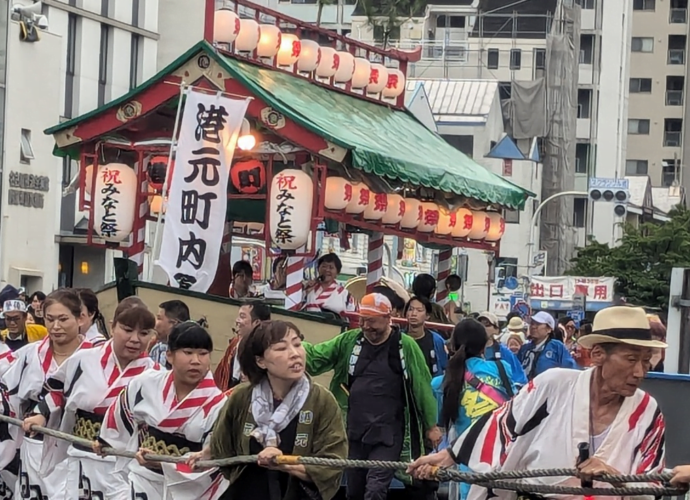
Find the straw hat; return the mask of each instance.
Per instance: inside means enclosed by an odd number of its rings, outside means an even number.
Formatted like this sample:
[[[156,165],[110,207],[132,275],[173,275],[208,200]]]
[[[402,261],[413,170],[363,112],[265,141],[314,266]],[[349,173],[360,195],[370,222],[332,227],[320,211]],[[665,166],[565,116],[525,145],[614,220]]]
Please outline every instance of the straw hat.
[[[581,346],[590,349],[595,345],[605,343],[621,343],[636,346],[654,348],[667,348],[667,343],[652,339],[650,325],[645,312],[642,308],[638,308],[623,306],[614,306],[603,309],[596,314],[593,323],[591,334],[582,337],[577,341]]]
[[[525,328],[525,324],[523,320],[519,317],[515,316],[516,317],[511,318],[507,326],[507,330],[512,333],[522,333]]]

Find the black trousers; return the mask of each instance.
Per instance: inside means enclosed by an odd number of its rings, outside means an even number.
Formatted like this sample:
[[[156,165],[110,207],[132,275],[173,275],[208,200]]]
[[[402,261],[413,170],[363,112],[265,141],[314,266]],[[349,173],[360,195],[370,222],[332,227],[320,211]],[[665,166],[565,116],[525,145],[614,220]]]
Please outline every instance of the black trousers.
[[[390,484],[394,476],[395,471],[374,469],[350,469],[346,470],[347,478],[347,500],[386,500]],[[369,460],[398,461],[402,450],[402,438],[392,446],[376,445],[367,445],[357,441],[349,441],[349,459]]]

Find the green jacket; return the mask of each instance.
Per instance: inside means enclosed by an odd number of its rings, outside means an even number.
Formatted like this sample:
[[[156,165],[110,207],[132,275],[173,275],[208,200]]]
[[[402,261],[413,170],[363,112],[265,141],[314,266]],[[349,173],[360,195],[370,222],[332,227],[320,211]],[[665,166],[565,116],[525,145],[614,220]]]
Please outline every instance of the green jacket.
[[[437,424],[437,406],[431,386],[431,376],[423,354],[416,341],[407,335],[401,334],[401,341],[404,360],[402,364],[405,375],[404,385],[406,398],[405,413],[406,423],[405,438],[401,460],[406,461],[416,458],[424,454],[424,440],[427,432]],[[348,372],[351,355],[358,340],[363,336],[362,331],[358,328],[343,333],[328,341],[314,345],[304,342],[307,355],[307,372],[314,377],[333,370],[333,377],[329,388],[340,405],[347,423],[348,399],[347,387],[348,381]]]

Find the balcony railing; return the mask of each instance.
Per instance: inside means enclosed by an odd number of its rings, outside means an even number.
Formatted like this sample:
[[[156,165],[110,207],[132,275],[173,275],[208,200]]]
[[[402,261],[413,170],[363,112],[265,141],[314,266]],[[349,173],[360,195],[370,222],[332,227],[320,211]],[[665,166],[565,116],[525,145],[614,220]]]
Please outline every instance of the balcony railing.
[[[664,131],[664,147],[680,147],[681,143],[681,131]]]
[[[683,103],[683,90],[666,90],[666,106],[681,106]]]
[[[385,49],[395,48],[408,51],[413,50],[422,45],[422,60],[428,60],[467,63],[469,56],[469,43],[465,41],[455,40],[448,41],[440,40],[389,40],[386,45]],[[383,48],[383,44],[381,41],[369,40],[361,40],[362,42]]]
[[[687,21],[687,9],[683,8],[671,8],[670,11],[669,23],[674,24],[685,24]]]
[[[684,64],[685,58],[685,49],[668,49],[668,65],[680,65]]]

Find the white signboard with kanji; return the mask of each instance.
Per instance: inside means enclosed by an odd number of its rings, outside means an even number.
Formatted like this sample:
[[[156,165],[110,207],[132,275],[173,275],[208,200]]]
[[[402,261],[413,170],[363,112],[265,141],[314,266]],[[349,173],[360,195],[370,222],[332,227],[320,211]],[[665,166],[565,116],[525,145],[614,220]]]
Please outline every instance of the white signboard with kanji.
[[[557,301],[572,301],[574,295],[580,294],[585,296],[586,302],[613,302],[614,296],[614,287],[616,279],[607,277],[590,278],[584,277],[557,276],[559,277],[532,277],[530,287],[530,300]]]

